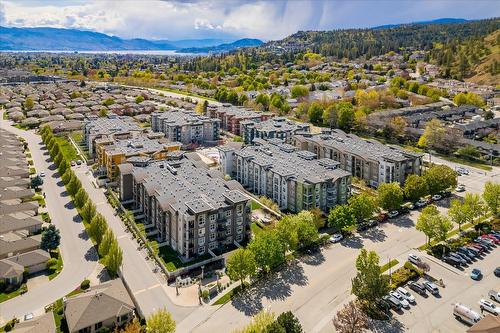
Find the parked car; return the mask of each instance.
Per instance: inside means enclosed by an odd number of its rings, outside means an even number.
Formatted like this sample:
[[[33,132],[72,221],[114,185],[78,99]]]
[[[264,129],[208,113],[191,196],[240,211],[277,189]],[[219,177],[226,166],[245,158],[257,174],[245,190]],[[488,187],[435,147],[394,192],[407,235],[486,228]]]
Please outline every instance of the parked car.
[[[476,257],[479,257],[481,253],[480,250],[471,246],[465,246],[464,248],[471,253]]]
[[[456,192],[464,192],[465,190],[465,185],[461,184],[459,184],[455,189]]]
[[[383,299],[380,299],[375,303],[378,308],[385,312],[388,312],[391,308],[391,304],[387,301]]]
[[[479,237],[475,239],[475,242],[480,244],[484,246],[489,249],[493,248],[494,245],[492,241],[488,239],[484,239],[480,237]]]
[[[439,294],[439,290],[437,286],[433,283],[429,281],[426,281],[423,283],[425,287],[430,293],[434,295],[438,295]]]
[[[360,232],[364,231],[368,229],[368,225],[365,223],[359,223],[356,229],[359,233]]]
[[[399,300],[389,295],[387,295],[383,297],[383,300],[390,304],[391,308],[395,309],[396,310],[400,310],[402,306],[401,302],[399,302]]]
[[[400,215],[405,214],[406,214],[411,210],[406,206],[401,206],[398,211]]]
[[[477,256],[476,253],[475,253],[469,249],[465,247],[459,247],[458,249],[457,247],[457,252],[468,256],[468,257],[472,259],[476,257]]]
[[[451,192],[449,191],[442,191],[444,192],[440,192],[440,195],[444,198],[449,197],[451,196]]]
[[[426,295],[426,287],[421,283],[413,281],[412,281],[408,283],[408,287],[414,291],[421,295]]]
[[[488,292],[488,296],[491,297],[489,298],[498,302],[500,302],[500,292],[494,291],[495,290],[491,290]]]
[[[344,237],[340,234],[338,233],[333,235],[329,238],[329,242],[334,243],[336,243],[342,240],[343,238]]]
[[[76,163],[73,159],[70,163],[70,165],[74,167],[75,165],[76,167]]]
[[[475,242],[472,243],[468,245],[473,248],[478,250],[481,254],[488,251],[488,248],[482,244]]]
[[[500,314],[500,308],[490,301],[483,299],[482,299],[478,302],[480,306],[481,311],[482,310],[484,310],[496,315]]]
[[[409,303],[405,298],[404,296],[395,291],[391,291],[389,294],[391,296],[397,299],[401,304],[403,308],[408,308],[410,307]]]
[[[468,324],[472,325],[478,322],[481,318],[477,313],[466,306],[462,304],[458,303],[454,305],[453,314],[455,318]]]
[[[476,268],[475,268],[471,271],[470,276],[473,280],[480,280],[482,276],[482,274],[481,270],[480,270]]]
[[[383,213],[380,213],[377,218],[379,222],[380,223],[385,222],[388,218],[387,214]]]
[[[77,160],[76,163],[77,165],[81,165],[82,163],[82,161],[81,160]]]
[[[367,224],[369,228],[375,227],[378,226],[379,223],[377,223],[379,222],[373,219],[372,219],[368,221],[367,220]]]
[[[467,260],[462,257],[457,253],[452,252],[448,254],[450,256],[454,258],[459,262],[460,262],[461,265],[467,265]]]
[[[490,241],[494,244],[495,244],[495,245],[500,243],[500,239],[499,239],[496,237],[489,234],[484,234],[486,235],[482,235],[481,238],[486,239]]]
[[[416,209],[416,207],[414,203],[409,202],[404,204],[403,204],[401,208],[406,208],[404,209],[412,210]]]
[[[461,262],[457,259],[455,257],[448,255],[446,255],[442,257],[442,260],[447,263],[458,268],[459,267],[461,266]]]
[[[467,175],[469,174],[469,170],[465,168],[461,167],[458,167],[456,170],[456,172],[463,175]]]
[[[397,293],[398,293],[404,297],[409,303],[415,304],[416,302],[414,297],[409,291],[402,287],[399,287],[396,289]]]
[[[438,201],[442,199],[442,196],[438,194],[436,194],[432,196],[432,200],[434,201]]]
[[[416,256],[418,255],[412,254],[410,253],[408,256],[408,261],[409,261],[414,264],[419,264],[421,261],[420,257]]]
[[[398,216],[399,214],[399,212],[395,210],[388,213],[388,215],[389,218],[394,218]]]
[[[427,200],[423,199],[418,200],[415,204],[418,208],[421,208],[426,206],[427,204]]]
[[[500,267],[496,267],[494,271],[494,275],[497,277],[500,277]]]

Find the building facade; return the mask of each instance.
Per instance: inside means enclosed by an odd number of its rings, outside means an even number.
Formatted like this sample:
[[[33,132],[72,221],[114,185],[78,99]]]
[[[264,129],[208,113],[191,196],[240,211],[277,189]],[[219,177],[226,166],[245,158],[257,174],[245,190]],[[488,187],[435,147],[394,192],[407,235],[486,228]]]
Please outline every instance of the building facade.
[[[250,145],[254,139],[271,139],[275,138],[283,140],[288,143],[289,143],[294,135],[300,133],[310,133],[310,124],[294,122],[283,117],[276,117],[268,120],[259,122],[249,121],[245,121],[241,122],[241,134],[245,143]]]
[[[268,197],[278,204],[281,210],[296,212],[318,208],[325,212],[336,205],[345,203],[350,195],[350,188],[351,178],[349,173],[338,168],[339,163],[327,158],[317,159],[315,154],[307,151],[302,151],[277,139],[267,141],[256,139],[257,145],[243,147],[239,149],[226,146],[219,147],[220,161],[221,161],[220,170],[224,173],[229,175],[242,184],[246,189],[255,194]]]
[[[202,162],[186,158],[182,158],[176,161],[154,162],[144,167],[135,167],[130,164],[123,164],[119,166],[120,172],[119,190],[122,201],[131,201],[136,209],[140,209],[144,216],[144,222],[147,228],[154,228],[157,232],[157,239],[159,243],[164,243],[169,246],[186,260],[218,250],[222,252],[227,248],[246,240],[250,233],[250,198],[244,194],[238,182],[224,180],[220,172],[203,167]]]
[[[211,118],[220,119],[221,128],[226,131],[230,132],[236,135],[241,136],[241,123],[244,121],[251,121],[257,123],[262,121],[266,121],[274,116],[274,114],[270,112],[257,112],[250,109],[244,107],[234,106],[230,104],[224,104],[221,106],[215,106],[213,105],[208,107],[207,113]]]
[[[397,182],[402,185],[409,174],[421,174],[422,159],[423,154],[405,150],[395,146],[386,145],[374,140],[363,139],[353,134],[347,134],[340,130],[336,129],[323,132],[323,134],[309,135],[295,135],[292,141],[294,145],[301,149],[307,150],[313,153],[319,158],[327,158],[338,161],[340,168],[348,172],[353,176],[364,180],[369,186],[376,187],[383,183]]]

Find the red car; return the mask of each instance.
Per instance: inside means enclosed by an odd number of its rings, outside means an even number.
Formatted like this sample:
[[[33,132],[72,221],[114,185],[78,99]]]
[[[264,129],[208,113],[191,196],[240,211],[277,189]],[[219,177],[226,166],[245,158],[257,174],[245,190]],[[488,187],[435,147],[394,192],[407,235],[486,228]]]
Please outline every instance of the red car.
[[[484,235],[483,235],[480,237],[489,239],[493,242],[495,243],[493,244],[499,244],[500,242],[500,240],[493,236],[488,234]]]

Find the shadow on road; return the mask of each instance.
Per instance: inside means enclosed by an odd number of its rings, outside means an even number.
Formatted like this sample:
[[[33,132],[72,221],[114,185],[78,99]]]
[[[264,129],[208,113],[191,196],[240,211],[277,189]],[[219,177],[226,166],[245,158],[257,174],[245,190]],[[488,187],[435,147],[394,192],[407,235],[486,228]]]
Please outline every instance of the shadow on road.
[[[72,221],[73,219],[73,222],[80,223],[82,222],[82,219],[79,214],[77,214],[73,217]]]
[[[67,203],[64,205],[65,208],[70,209],[74,209],[75,207],[73,202],[71,201]]]
[[[305,286],[307,283],[307,278],[304,273],[302,266],[300,266],[298,261],[294,261],[284,266],[280,271],[278,271],[273,273],[259,281],[254,285],[241,293],[231,301],[233,306],[238,310],[242,312],[247,316],[253,316],[263,309],[262,299],[265,298],[271,300],[283,300],[291,295],[291,285]]]
[[[315,266],[319,265],[325,261],[324,255],[320,252],[317,252],[317,253],[310,255],[306,255],[300,258],[299,260],[305,264],[313,266]]]
[[[90,261],[98,261],[98,255],[95,249],[95,247],[92,247],[86,252],[84,256],[85,260]]]
[[[387,236],[384,230],[380,228],[372,228],[363,233],[363,238],[365,238],[374,242],[380,242],[384,241],[387,237]]]
[[[88,240],[89,238],[89,237],[86,231],[84,230],[82,230],[78,235],[78,237],[84,240]]]
[[[354,235],[354,236],[348,238],[342,241],[341,244],[343,246],[352,248],[359,249],[363,247],[363,242],[362,238],[358,235]]]
[[[69,194],[66,190],[60,193],[61,198],[62,197],[66,197],[70,195]]]
[[[402,332],[406,329],[405,328],[404,324],[400,322],[397,318],[391,317],[389,320],[385,321],[378,321],[380,320],[375,321],[375,320],[371,322],[370,328],[372,332],[377,333],[397,333]]]
[[[405,228],[411,228],[415,226],[415,222],[411,219],[409,215],[405,215],[401,217],[392,221],[391,223],[397,226]]]

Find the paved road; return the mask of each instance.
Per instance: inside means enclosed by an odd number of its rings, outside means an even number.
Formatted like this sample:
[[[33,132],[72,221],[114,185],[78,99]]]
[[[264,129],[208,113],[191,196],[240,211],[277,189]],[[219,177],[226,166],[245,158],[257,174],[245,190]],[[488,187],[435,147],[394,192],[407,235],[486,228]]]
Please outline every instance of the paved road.
[[[396,257],[400,262],[404,262],[409,252],[415,252],[414,248],[425,243],[425,236],[414,229],[414,221],[406,216],[396,221],[384,224],[377,228],[369,230],[357,236],[326,248],[319,254],[305,258],[298,263],[292,265],[281,273],[271,277],[252,288],[243,297],[239,297],[223,306],[203,306],[194,312],[182,322],[178,323],[178,332],[221,332],[240,327],[248,323],[252,316],[263,309],[269,309],[277,314],[290,310],[296,314],[302,323],[305,332],[329,332],[333,330],[331,320],[342,304],[350,298],[351,279],[356,273],[354,265],[355,259],[363,246],[368,250],[375,250],[379,255],[383,264]]]
[[[28,291],[27,293],[0,304],[0,324],[15,317],[19,318],[30,312],[37,314],[43,312],[44,307],[71,292],[88,276],[93,272],[97,265],[97,255],[92,243],[88,238],[79,216],[66,192],[65,188],[41,141],[41,138],[32,131],[24,131],[10,126],[8,122],[1,117],[0,126],[5,129],[26,139],[34,161],[34,165],[38,171],[45,171],[43,190],[46,194],[46,206],[54,224],[61,232],[61,242],[60,247],[64,265],[62,272],[53,280]]]
[[[120,246],[123,251],[123,264],[121,269],[125,280],[129,286],[137,301],[144,316],[147,316],[159,308],[166,308],[177,322],[181,320],[194,311],[195,307],[184,307],[172,304],[164,288],[166,284],[165,280],[158,274],[153,273],[154,264],[150,261],[146,260],[146,255],[144,251],[139,251],[137,242],[132,237],[131,233],[125,231],[125,227],[120,219],[114,215],[115,211],[113,207],[108,203],[103,191],[101,188],[97,188],[94,184],[94,179],[91,175],[89,169],[84,165],[73,168],[82,183],[83,186],[96,205],[97,211],[105,217],[109,226],[113,231],[118,240]]]

